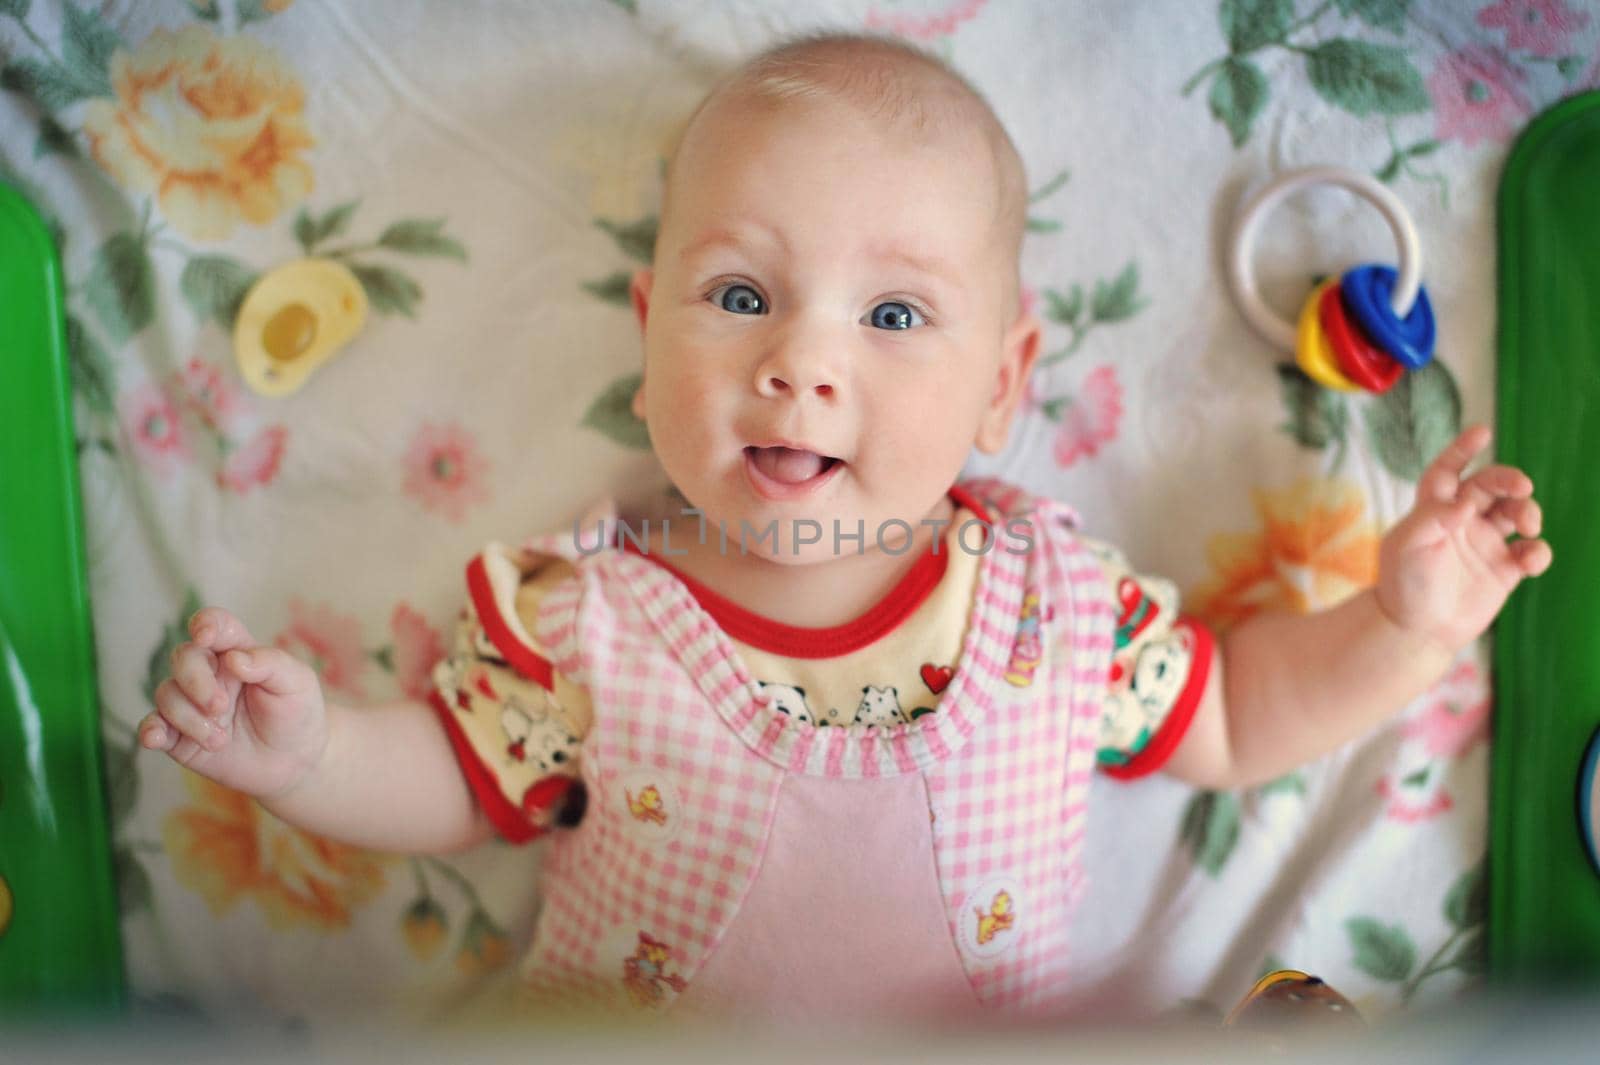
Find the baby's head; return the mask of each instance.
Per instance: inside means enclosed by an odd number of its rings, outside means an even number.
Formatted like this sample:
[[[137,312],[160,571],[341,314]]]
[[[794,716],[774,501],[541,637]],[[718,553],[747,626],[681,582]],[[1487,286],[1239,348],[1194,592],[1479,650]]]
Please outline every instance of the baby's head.
[[[896,519],[913,526],[935,511],[973,449],[1000,451],[1038,351],[1039,324],[1020,308],[1019,255],[1025,219],[1026,185],[1021,162],[1006,132],[980,95],[938,59],[892,39],[829,35],[804,38],[762,54],[713,89],[685,126],[670,159],[653,269],[636,274],[631,295],[645,336],[645,380],[633,403],[669,476],[690,502],[731,530],[811,518],[826,530],[821,545],[795,556],[783,528],[784,548],[770,558],[804,562],[833,557],[832,521],[849,534],[864,526],[868,551],[881,527],[892,546]]]

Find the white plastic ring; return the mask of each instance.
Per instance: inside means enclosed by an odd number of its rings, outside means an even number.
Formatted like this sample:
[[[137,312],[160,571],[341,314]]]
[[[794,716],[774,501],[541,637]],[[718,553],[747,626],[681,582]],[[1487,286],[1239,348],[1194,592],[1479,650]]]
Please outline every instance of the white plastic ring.
[[[1242,206],[1234,226],[1228,264],[1230,280],[1236,302],[1243,316],[1264,339],[1293,354],[1296,348],[1296,326],[1263,303],[1251,266],[1254,244],[1261,222],[1274,206],[1292,192],[1309,185],[1330,184],[1341,186],[1373,203],[1385,215],[1396,238],[1399,251],[1398,279],[1390,299],[1396,317],[1403,319],[1411,311],[1421,284],[1422,260],[1420,242],[1414,224],[1399,198],[1385,185],[1365,173],[1335,166],[1318,166],[1286,172],[1269,182]]]

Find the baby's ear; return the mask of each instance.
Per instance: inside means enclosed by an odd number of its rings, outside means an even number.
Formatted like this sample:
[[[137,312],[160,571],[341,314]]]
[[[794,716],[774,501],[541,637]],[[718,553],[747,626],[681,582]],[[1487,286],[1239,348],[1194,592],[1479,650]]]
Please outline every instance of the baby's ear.
[[[630,283],[630,298],[643,335],[647,321],[650,296],[653,285],[653,271],[649,269],[640,269],[635,272]],[[641,421],[646,421],[645,386],[641,375],[641,381],[632,398],[630,408],[634,416]]]
[[[1031,310],[1020,314],[1004,335],[993,395],[980,423],[974,446],[986,454],[997,454],[1005,448],[1016,407],[1025,393],[1038,356],[1042,337],[1042,323]]]
[[[630,284],[630,297],[642,333],[646,326],[649,302],[653,284],[653,269],[643,268],[634,272]]]

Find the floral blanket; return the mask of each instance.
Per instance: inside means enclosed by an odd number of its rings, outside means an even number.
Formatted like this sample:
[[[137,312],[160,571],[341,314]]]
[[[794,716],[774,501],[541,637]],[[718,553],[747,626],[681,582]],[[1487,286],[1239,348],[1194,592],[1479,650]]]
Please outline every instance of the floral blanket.
[[[420,692],[463,594],[462,564],[481,544],[568,522],[596,493],[633,482],[653,464],[628,407],[641,357],[625,279],[653,245],[662,147],[700,95],[731,64],[786,32],[824,25],[883,29],[946,54],[994,101],[1030,168],[1026,295],[1048,320],[1048,345],[1008,452],[980,467],[1068,501],[1142,568],[1177,580],[1190,608],[1222,627],[1267,607],[1323,608],[1373,580],[1380,532],[1405,510],[1424,462],[1465,422],[1493,418],[1494,186],[1510,140],[1535,112],[1600,80],[1600,5],[1590,0],[1162,0],[837,0],[801,5],[735,0],[579,0],[558,5],[310,0],[0,0],[0,173],[41,207],[63,247],[116,859],[131,993],[139,1010],[219,1015],[248,1007],[290,1024],[319,1024],[359,1009],[376,1018],[447,1017],[479,1000],[509,970],[538,903],[527,887],[540,851],[494,844],[449,860],[366,853],[285,827],[247,801],[134,748],[133,734],[186,617],[202,603],[227,604],[268,640],[313,662],[334,700],[370,701]],[[1373,1018],[1451,998],[1478,978],[1483,956],[1488,690],[1481,647],[1393,722],[1314,765],[1248,793],[1197,793],[1169,781],[1098,782],[1076,980],[1086,1013],[1222,1012],[1274,965],[1319,973]],[[1441,335],[1440,359],[1380,399],[1321,391],[1246,328],[1223,284],[1228,224],[1241,198],[1277,171],[1316,162],[1350,165],[1387,181],[1417,219]],[[247,390],[232,353],[231,326],[254,279],[303,255],[348,265],[371,307],[363,332],[292,395],[271,400]],[[1275,211],[1254,261],[1269,303],[1292,310],[1319,276],[1395,253],[1378,212],[1340,191],[1312,190]]]

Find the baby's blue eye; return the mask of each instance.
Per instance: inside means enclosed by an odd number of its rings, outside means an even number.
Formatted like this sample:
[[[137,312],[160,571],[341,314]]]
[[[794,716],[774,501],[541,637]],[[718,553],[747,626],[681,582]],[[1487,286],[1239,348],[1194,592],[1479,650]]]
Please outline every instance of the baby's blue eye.
[[[890,330],[908,330],[917,322],[921,321],[920,315],[906,304],[893,301],[887,301],[874,308],[871,319],[874,326]]]
[[[763,300],[751,287],[741,284],[734,284],[723,288],[719,304],[722,308],[737,314],[759,314],[763,312]]]

